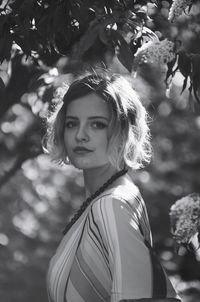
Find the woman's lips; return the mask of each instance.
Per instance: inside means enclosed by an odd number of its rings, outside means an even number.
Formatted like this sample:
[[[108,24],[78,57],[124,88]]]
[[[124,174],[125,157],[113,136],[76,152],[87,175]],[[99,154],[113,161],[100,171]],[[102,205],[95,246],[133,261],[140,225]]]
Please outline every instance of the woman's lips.
[[[84,147],[76,147],[72,150],[77,154],[84,154],[92,152],[93,151]]]

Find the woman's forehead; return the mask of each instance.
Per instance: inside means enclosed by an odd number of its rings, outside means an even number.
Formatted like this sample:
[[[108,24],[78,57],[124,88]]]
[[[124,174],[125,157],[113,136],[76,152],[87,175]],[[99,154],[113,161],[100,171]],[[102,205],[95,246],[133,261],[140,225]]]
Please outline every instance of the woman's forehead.
[[[84,115],[88,115],[88,116],[92,115],[96,115],[109,117],[110,115],[110,110],[108,104],[103,98],[98,95],[94,93],[91,93],[85,96],[81,97],[80,97],[70,102],[67,107],[66,115],[72,115],[74,114],[79,116]]]

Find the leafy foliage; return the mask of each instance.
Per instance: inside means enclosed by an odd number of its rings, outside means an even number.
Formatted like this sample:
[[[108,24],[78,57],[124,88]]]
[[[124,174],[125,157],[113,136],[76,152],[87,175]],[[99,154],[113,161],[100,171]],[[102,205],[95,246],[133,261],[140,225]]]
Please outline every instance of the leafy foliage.
[[[194,92],[195,99],[200,103],[199,91],[200,87],[200,75],[199,70],[200,58],[200,54],[188,54],[184,51],[180,51],[177,56],[178,56],[177,66],[176,66],[175,70],[173,70],[173,66],[177,63],[174,60],[170,67],[170,71],[167,75],[166,81],[168,77],[174,75],[177,70],[179,70],[182,74],[184,76],[184,80],[182,89],[181,93],[184,91],[187,86],[188,80],[189,78],[190,80],[190,85],[188,89],[189,89],[190,93]]]
[[[1,23],[0,31],[2,38],[2,48],[0,52],[0,61],[10,58],[12,42],[17,43],[26,55],[31,55],[35,52],[40,55],[46,52],[56,51],[59,54],[67,55],[72,52],[76,57],[81,58],[98,40],[107,47],[113,47],[112,43],[113,41],[111,33],[114,26],[116,31],[128,26],[135,36],[140,31],[147,16],[145,9],[148,1],[85,1],[44,1],[23,0],[19,1],[4,1],[1,6],[0,25]],[[124,40],[124,36],[120,36],[120,41]],[[124,42],[123,42],[121,48],[123,53]]]
[[[199,278],[197,260],[186,255],[178,256],[173,253],[174,244],[170,234],[168,214],[170,206],[175,200],[194,191],[199,192],[199,131],[200,127],[199,114],[199,91],[200,75],[199,64],[200,42],[199,37],[200,27],[199,23],[200,9],[199,1],[194,1],[177,15],[173,22],[169,18],[170,7],[182,1],[171,1],[103,0],[99,1],[87,0],[1,0],[0,6],[0,168],[1,205],[0,218],[0,253],[1,257],[0,266],[0,295],[3,301],[46,301],[45,284],[45,273],[49,259],[52,255],[61,236],[61,231],[72,212],[78,207],[82,199],[83,187],[81,174],[68,167],[55,167],[43,153],[41,142],[45,129],[45,121],[48,110],[55,111],[60,103],[63,83],[68,86],[74,78],[81,73],[91,69],[105,68],[107,72],[118,72],[131,76],[131,80],[154,119],[151,126],[155,156],[151,165],[145,170],[140,171],[132,177],[140,187],[149,211],[156,249],[170,275],[182,277],[177,282],[182,285],[182,280],[192,280]],[[137,55],[143,46],[162,44],[166,39],[173,46],[173,56],[151,56],[135,70],[134,65],[138,59]],[[168,89],[168,99],[165,94],[165,81]],[[151,47],[152,54],[156,54],[158,49]],[[192,102],[193,95],[197,102]]]
[[[186,19],[189,27],[197,22],[199,13],[193,13],[192,17],[187,16],[182,20],[182,14],[187,8],[189,13],[192,11],[192,7],[199,8],[198,1],[181,0],[167,1],[151,1],[109,0],[100,1],[78,0],[74,1],[58,0],[53,1],[47,0],[3,0],[0,6],[0,63],[5,60],[9,61],[13,56],[13,45],[17,45],[26,56],[31,57],[37,64],[41,61],[51,65],[62,56],[68,56],[72,61],[87,62],[94,64],[98,62],[104,62],[105,66],[109,68],[109,64],[106,60],[107,53],[110,53],[118,58],[122,65],[131,73],[134,65],[134,56],[138,49],[146,42],[158,40],[158,36],[169,39],[173,42],[180,41],[180,26],[182,21]],[[199,71],[196,67],[198,62],[198,53],[188,52],[181,40],[181,48],[174,48],[175,53],[181,62],[173,72],[169,67],[168,74],[172,78],[178,70],[188,64],[188,55],[191,60],[191,70],[187,74],[183,83],[183,91],[187,84],[187,79],[190,79],[190,84],[189,91],[193,92],[195,98],[199,103]],[[5,90],[2,81],[0,81],[0,93],[4,95]],[[165,28],[162,29],[159,19],[160,17],[165,24]],[[174,36],[174,25],[178,29],[177,34]],[[192,34],[191,38],[195,38],[197,32]]]

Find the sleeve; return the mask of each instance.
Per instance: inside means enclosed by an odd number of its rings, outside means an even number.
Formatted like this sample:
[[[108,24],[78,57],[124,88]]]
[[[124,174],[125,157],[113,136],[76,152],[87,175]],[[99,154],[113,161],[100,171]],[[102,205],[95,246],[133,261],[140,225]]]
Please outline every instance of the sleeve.
[[[176,294],[160,263],[152,250],[150,245],[147,246],[139,229],[138,221],[125,200],[115,197],[107,196],[100,199],[94,206],[99,207],[98,212],[102,214],[98,217],[109,252],[109,262],[112,275],[111,302],[117,302],[125,300],[136,301],[142,299],[145,301],[159,301],[159,299],[168,299],[165,301],[180,301],[175,299]]]

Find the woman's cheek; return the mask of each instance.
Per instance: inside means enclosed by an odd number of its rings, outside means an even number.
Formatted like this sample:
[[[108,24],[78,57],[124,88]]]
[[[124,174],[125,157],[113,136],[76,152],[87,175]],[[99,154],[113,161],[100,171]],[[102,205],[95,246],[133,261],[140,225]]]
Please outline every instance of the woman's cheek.
[[[64,135],[64,139],[65,145],[66,147],[70,148],[70,146],[72,146],[73,139],[73,135],[69,132],[68,133]]]

